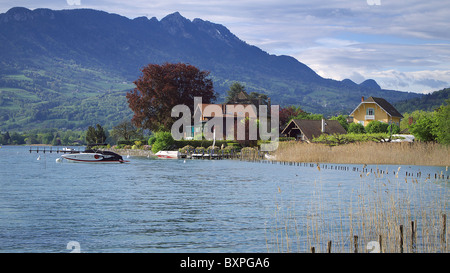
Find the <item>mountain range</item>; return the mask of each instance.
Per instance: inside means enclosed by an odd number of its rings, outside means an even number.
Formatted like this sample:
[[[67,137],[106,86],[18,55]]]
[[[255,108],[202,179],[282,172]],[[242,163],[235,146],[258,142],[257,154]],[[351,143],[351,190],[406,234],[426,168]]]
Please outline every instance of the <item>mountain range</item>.
[[[223,100],[230,85],[236,81],[244,85],[247,91],[266,94],[271,98],[272,104],[286,105],[300,105],[305,111],[328,115],[347,114],[360,102],[361,96],[382,97],[393,103],[423,96],[415,93],[382,89],[373,79],[358,84],[348,79],[341,81],[322,78],[306,65],[292,57],[272,55],[239,39],[224,26],[200,19],[189,20],[176,12],[161,19],[142,17],[133,19],[101,11],[88,9],[57,10],[43,9],[30,10],[26,8],[16,7],[0,15],[0,130],[21,130],[46,127],[76,129],[99,123],[110,128],[122,120],[130,118],[132,114],[126,102],[125,93],[135,86],[131,83],[138,78],[143,67],[150,63],[179,62],[188,63],[211,72],[210,76],[219,95],[219,102]]]

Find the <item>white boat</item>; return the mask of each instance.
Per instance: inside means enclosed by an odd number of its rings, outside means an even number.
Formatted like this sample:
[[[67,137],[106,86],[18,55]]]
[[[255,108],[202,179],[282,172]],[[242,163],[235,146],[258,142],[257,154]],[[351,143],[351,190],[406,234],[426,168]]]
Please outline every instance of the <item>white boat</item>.
[[[77,162],[100,163],[121,163],[130,162],[123,159],[120,155],[110,151],[96,150],[88,149],[83,152],[80,152],[72,150],[68,150],[66,154],[61,155],[61,158],[65,159],[71,162]]]
[[[181,158],[181,153],[178,151],[160,151],[155,154],[158,158],[165,159],[177,159]]]

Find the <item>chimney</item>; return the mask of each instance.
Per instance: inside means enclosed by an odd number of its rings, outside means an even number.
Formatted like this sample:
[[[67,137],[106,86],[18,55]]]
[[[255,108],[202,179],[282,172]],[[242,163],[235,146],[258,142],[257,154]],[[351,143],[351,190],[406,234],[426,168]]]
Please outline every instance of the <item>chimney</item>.
[[[364,102],[364,96],[361,97],[361,102]]]
[[[325,126],[327,125],[324,119],[322,119],[321,124],[321,132],[324,133],[325,131]]]

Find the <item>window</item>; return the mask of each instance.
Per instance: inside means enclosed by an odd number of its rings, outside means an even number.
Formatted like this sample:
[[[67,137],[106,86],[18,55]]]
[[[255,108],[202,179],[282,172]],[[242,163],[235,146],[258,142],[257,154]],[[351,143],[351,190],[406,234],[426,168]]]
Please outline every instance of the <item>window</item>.
[[[373,116],[375,112],[374,113],[374,108],[368,108],[366,112],[367,115],[369,115]]]

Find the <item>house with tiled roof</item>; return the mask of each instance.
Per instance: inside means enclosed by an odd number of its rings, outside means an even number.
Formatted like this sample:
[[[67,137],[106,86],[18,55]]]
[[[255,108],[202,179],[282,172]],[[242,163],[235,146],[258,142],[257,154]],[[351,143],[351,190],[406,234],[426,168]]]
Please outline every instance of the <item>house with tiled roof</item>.
[[[390,124],[393,123],[400,125],[400,122],[403,117],[401,113],[397,111],[398,110],[383,98],[371,97],[365,100],[363,96],[359,105],[351,112],[349,116],[352,122],[361,124],[365,126],[370,122],[375,120]]]
[[[193,139],[194,134],[203,132],[205,124],[209,121],[214,118],[222,119],[222,128],[217,127],[216,135],[217,139],[225,139],[235,133],[236,134],[238,122],[242,122],[243,119],[247,119],[252,123],[256,124],[256,123],[260,116],[259,109],[259,105],[263,105],[260,99],[258,102],[252,101],[250,97],[244,92],[240,92],[229,102],[222,104],[198,104],[194,110],[194,117],[200,117],[201,124],[194,128],[194,126],[189,126],[186,129],[184,139]],[[265,113],[268,120],[267,123],[270,127],[271,122],[270,121],[271,114],[270,113],[270,98],[267,98],[267,113]],[[229,128],[226,127],[229,125],[234,125]],[[235,134],[235,139],[238,137]],[[244,126],[248,126],[248,124]]]
[[[346,134],[347,132],[337,120],[324,120],[326,119],[318,120],[310,120],[292,119],[288,124],[282,132],[281,134],[289,137],[293,137],[300,141],[311,142],[314,138],[318,137],[323,134],[331,135],[336,134]]]

